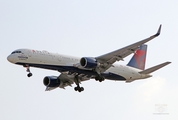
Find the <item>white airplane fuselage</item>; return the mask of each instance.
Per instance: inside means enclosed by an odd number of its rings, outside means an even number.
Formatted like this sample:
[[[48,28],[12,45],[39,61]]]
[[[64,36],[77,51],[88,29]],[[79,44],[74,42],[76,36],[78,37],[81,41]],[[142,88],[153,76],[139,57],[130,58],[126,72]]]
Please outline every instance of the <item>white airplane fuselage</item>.
[[[80,86],[80,83],[87,80],[94,79],[97,81],[101,82],[106,79],[111,80],[120,81],[131,82],[135,80],[148,78],[153,76],[149,74],[171,63],[168,61],[157,65],[150,68],[145,69],[147,47],[146,43],[159,36],[161,31],[161,24],[158,29],[157,33],[147,38],[129,45],[111,52],[102,55],[97,57],[84,57],[80,58],[52,53],[46,51],[42,51],[30,49],[19,49],[12,52],[7,58],[9,62],[26,67],[28,73],[27,76],[29,77],[33,76],[30,70],[30,67],[34,67],[53,70],[57,71],[61,73],[59,76],[47,76],[43,78],[43,83],[46,87],[46,91],[52,90],[58,87],[60,88],[64,88],[67,86],[71,86],[74,82],[77,86],[73,90],[80,92],[84,91],[84,88]],[[134,53],[133,57],[130,60],[127,65],[122,65],[116,64],[116,62],[122,60],[126,57]]]
[[[40,68],[55,70],[61,72],[73,71],[73,72],[77,71],[81,71],[81,75],[83,73],[91,74],[91,76],[97,74],[94,72],[91,71],[93,70],[84,68],[78,64],[80,62],[80,58],[69,56],[59,54],[55,53],[51,53],[47,51],[43,51],[28,49],[18,49],[13,52],[7,57],[8,61],[9,61],[12,63],[25,66],[29,66]],[[113,66],[111,67],[103,73],[106,79],[114,80],[119,81],[123,81],[130,82],[137,79],[142,79],[147,78],[152,76],[148,74],[142,74],[138,73],[142,70],[128,66],[113,64]]]

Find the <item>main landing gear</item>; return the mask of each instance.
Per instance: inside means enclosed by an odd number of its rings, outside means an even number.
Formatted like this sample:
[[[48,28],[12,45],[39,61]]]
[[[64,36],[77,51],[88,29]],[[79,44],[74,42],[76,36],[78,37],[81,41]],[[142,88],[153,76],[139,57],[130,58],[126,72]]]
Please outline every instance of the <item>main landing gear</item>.
[[[105,79],[101,74],[101,72],[97,67],[94,71],[98,74],[95,76],[95,80],[101,82],[105,80]]]
[[[26,71],[28,72],[27,77],[31,77],[33,75],[30,71],[30,67],[28,65],[24,65],[24,68],[25,66],[27,70]]]
[[[103,76],[99,75],[95,77],[95,80],[101,82],[105,80],[105,78]]]
[[[74,88],[74,90],[80,92],[84,91],[84,88],[79,86],[78,86]]]
[[[84,88],[82,87],[80,87],[79,83],[80,85],[80,82],[78,76],[75,76],[74,81],[77,86],[77,87],[74,88],[74,90],[80,92],[84,91]]]

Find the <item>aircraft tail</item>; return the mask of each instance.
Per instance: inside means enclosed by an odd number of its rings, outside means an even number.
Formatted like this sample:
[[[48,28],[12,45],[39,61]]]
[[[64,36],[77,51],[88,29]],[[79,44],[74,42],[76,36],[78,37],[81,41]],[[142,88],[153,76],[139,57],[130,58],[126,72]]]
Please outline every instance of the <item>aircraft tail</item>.
[[[153,67],[147,69],[140,72],[138,73],[143,74],[149,74],[167,65],[171,63],[172,62],[166,62],[161,64],[160,64]]]
[[[146,57],[147,49],[147,45],[144,44],[139,47],[141,48],[137,50],[127,65],[138,69],[144,70],[145,69]]]

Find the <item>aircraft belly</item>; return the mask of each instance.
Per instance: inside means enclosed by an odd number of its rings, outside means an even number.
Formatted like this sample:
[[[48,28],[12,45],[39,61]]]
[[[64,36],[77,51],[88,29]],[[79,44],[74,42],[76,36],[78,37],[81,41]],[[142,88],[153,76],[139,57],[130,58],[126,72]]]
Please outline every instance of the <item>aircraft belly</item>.
[[[126,66],[120,65],[113,65],[116,67],[112,67],[106,71],[109,71],[114,74],[120,76],[121,76],[126,80],[131,80],[140,79],[141,77],[141,75],[139,74],[137,69]]]

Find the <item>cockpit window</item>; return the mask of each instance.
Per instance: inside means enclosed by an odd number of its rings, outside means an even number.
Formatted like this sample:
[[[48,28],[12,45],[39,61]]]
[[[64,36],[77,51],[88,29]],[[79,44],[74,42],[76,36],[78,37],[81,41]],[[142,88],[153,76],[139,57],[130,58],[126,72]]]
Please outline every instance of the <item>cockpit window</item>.
[[[15,51],[10,54],[21,53],[23,52],[20,51]]]

